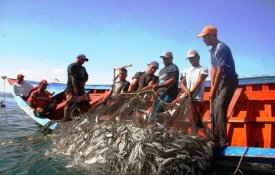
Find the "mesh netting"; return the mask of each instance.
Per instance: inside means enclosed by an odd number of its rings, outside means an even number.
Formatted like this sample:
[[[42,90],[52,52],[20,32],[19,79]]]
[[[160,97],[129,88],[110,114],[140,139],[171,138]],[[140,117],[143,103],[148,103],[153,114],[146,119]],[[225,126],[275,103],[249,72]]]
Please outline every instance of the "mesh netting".
[[[147,92],[124,94],[104,105],[100,104],[96,105],[85,115],[78,117],[71,121],[58,124],[58,128],[53,132],[53,147],[62,154],[69,155],[77,163],[88,165],[95,164],[100,164],[107,170],[111,172],[117,172],[121,174],[203,174],[209,169],[213,155],[213,149],[214,145],[207,136],[201,137],[197,135],[197,131],[202,127],[200,122],[198,122],[198,117],[194,117],[194,110],[192,106],[192,100],[184,97],[180,97],[173,103],[169,104],[165,104],[165,111],[159,113],[157,123],[153,125],[148,125],[148,112],[152,103],[152,96],[155,96],[154,92],[148,90]],[[176,129],[171,126],[177,124],[181,125],[181,129]],[[192,132],[189,132],[191,128]]]

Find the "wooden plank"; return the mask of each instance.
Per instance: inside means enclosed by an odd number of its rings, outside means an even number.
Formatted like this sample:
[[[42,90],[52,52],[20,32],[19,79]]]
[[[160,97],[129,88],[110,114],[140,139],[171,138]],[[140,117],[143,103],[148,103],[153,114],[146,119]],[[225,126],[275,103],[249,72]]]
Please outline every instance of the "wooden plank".
[[[248,100],[262,100],[260,101],[267,100],[275,100],[275,90],[264,90],[262,91],[244,91],[244,93]]]
[[[233,115],[234,109],[237,102],[243,90],[243,88],[237,88],[235,92],[234,93],[233,97],[229,105],[228,111],[227,112],[227,116],[230,117]]]
[[[229,159],[227,158],[235,157],[239,158],[243,156],[244,154],[244,162],[254,162],[265,163],[263,162],[271,163],[275,164],[275,149],[273,148],[266,148],[248,147],[232,147],[230,146],[225,149],[218,152],[218,156],[224,158]]]

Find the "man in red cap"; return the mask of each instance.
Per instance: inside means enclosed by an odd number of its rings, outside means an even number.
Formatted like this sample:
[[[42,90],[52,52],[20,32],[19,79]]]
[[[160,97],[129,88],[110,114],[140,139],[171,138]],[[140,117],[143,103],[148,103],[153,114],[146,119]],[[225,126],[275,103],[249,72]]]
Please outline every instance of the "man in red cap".
[[[235,65],[233,57],[230,48],[224,43],[218,40],[217,35],[217,28],[214,26],[206,26],[198,36],[198,37],[202,37],[204,42],[207,46],[211,46],[210,52],[211,62],[210,74],[211,78],[211,87],[209,96],[212,109],[211,110],[211,124],[212,124],[211,128],[216,142],[221,149],[226,148],[229,144],[226,131],[227,131],[226,127],[227,123],[227,110],[231,100],[238,85],[238,76],[235,70]]]
[[[87,82],[88,78],[88,74],[84,66],[82,66],[84,63],[88,61],[88,59],[84,54],[80,54],[76,57],[76,61],[70,64],[67,69],[68,76],[67,87],[66,86],[67,102],[64,111],[64,121],[70,120],[73,115],[75,115],[76,114],[72,114],[77,111],[82,114],[83,113],[87,112],[90,107],[89,100],[89,98],[85,91],[85,83]]]
[[[20,74],[18,74],[17,77],[17,81],[13,86],[15,95],[20,96],[22,99],[27,100],[28,96],[29,97],[31,90],[32,92],[33,86],[31,84],[24,80],[24,75]]]
[[[34,114],[37,116],[42,116],[53,117],[51,116],[57,105],[53,100],[52,102],[50,94],[46,91],[46,89],[48,84],[46,80],[43,80],[39,83],[38,88],[38,89],[32,92],[28,100],[29,104],[34,110]]]

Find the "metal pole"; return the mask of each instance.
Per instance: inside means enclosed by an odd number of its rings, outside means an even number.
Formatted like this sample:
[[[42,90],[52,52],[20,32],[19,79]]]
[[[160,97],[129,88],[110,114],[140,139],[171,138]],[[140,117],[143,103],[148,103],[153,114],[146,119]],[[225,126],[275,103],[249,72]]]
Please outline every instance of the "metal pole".
[[[8,77],[5,76],[0,77],[3,79],[4,83],[4,101],[2,102],[1,100],[1,107],[5,107],[5,79]]]

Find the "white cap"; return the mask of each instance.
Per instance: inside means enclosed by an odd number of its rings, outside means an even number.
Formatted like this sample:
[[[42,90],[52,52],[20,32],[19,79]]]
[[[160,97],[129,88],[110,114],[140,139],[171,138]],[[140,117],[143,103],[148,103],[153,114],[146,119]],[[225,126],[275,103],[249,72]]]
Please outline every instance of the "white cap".
[[[193,49],[189,49],[187,52],[187,58],[191,58],[197,55],[199,56],[198,52],[197,51]]]

